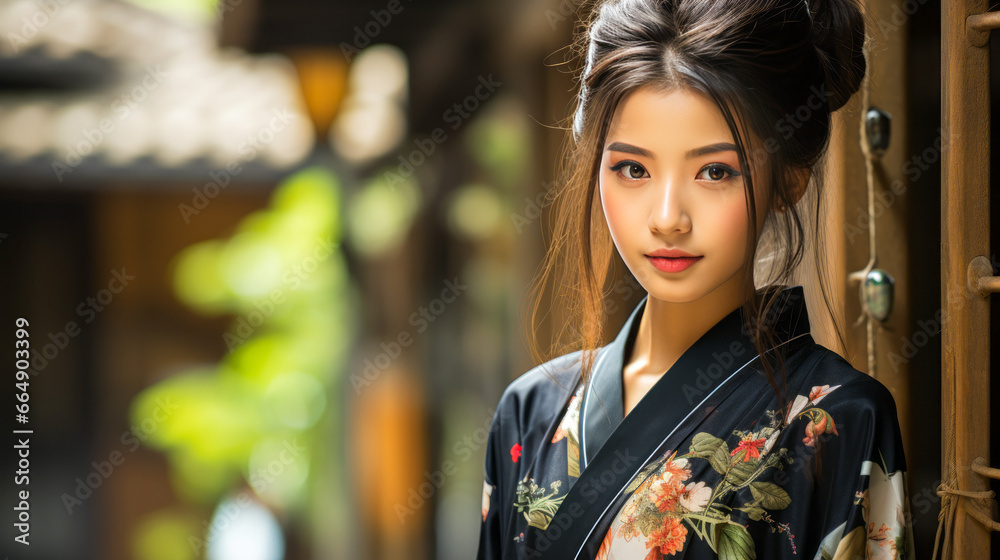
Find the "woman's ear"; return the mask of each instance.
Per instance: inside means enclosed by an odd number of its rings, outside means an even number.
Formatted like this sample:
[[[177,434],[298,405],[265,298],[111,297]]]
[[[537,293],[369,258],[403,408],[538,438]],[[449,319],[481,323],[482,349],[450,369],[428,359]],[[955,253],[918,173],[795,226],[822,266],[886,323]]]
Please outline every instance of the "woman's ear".
[[[811,168],[799,168],[791,171],[789,178],[789,197],[794,205],[801,199],[805,192],[812,174]],[[786,209],[781,201],[775,198],[776,210],[783,213]]]

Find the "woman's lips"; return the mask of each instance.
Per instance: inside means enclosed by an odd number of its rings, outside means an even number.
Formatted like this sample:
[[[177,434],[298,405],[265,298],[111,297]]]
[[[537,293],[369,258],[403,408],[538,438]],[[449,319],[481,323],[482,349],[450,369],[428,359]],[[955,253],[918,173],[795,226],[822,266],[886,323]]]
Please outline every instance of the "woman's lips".
[[[651,257],[647,255],[647,259],[658,269],[664,272],[679,272],[688,268],[704,257],[679,257],[675,258],[663,257]]]

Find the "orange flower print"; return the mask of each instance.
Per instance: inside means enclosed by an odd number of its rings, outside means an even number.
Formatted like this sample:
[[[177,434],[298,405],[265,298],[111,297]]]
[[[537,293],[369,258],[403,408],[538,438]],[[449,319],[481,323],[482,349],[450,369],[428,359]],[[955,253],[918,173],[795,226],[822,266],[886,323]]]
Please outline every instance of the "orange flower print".
[[[821,386],[816,386],[812,387],[809,395],[809,399],[812,404],[816,404],[824,397],[840,386],[838,385],[831,387],[828,385]]]
[[[687,530],[678,517],[668,516],[664,521],[664,525],[650,534],[646,547],[651,549],[646,558],[649,560],[659,560],[664,555],[673,555],[677,552],[683,549],[687,534]]]
[[[889,535],[886,533],[890,533],[892,529],[884,523],[882,523],[879,529],[875,531],[875,523],[870,521],[868,528],[868,540],[875,543],[884,548],[889,542]]]
[[[571,399],[564,416],[553,436],[550,443],[557,443],[569,435],[575,438],[575,428],[579,420],[580,392],[582,391],[583,385]]]
[[[654,505],[662,512],[675,511],[678,501],[685,490],[684,483],[691,475],[690,470],[686,469],[687,461],[683,459],[673,461],[667,461],[663,467],[663,471],[658,475],[649,487],[649,496]]]
[[[740,451],[745,451],[742,461],[747,462],[752,459],[760,459],[760,450],[765,446],[766,438],[753,439],[754,434],[751,432],[741,438],[741,440],[735,449],[731,452],[731,456],[736,456]]]
[[[610,550],[610,546],[611,538],[605,538],[602,543],[596,555],[595,560],[607,560]]]
[[[786,424],[791,423],[792,420],[810,405],[815,405],[835,390],[841,386],[839,385],[832,386],[826,385],[812,387],[808,396],[804,395],[800,395],[796,396],[786,416],[785,421]]]
[[[665,480],[661,478],[653,483],[650,489],[650,497],[652,501],[658,508],[660,512],[673,511],[679,498],[678,493],[678,487],[683,491],[683,487],[674,482],[669,479]]]
[[[839,435],[834,422],[826,412],[822,411],[818,411],[812,415],[811,421],[806,425],[805,430],[806,435],[802,440],[805,445],[810,446],[814,446],[816,436],[826,433],[831,433]]]
[[[566,428],[561,426],[557,428],[557,429],[552,438],[551,443],[556,443],[561,440],[565,438],[567,432]]]
[[[806,425],[805,432],[805,436],[802,440],[806,446],[814,446],[815,440],[815,434],[816,432],[814,423],[811,422]]]
[[[661,476],[665,478],[668,473],[673,477],[685,480],[691,476],[691,471],[686,468],[688,464],[687,459],[680,458],[682,459],[669,460],[664,464]]]

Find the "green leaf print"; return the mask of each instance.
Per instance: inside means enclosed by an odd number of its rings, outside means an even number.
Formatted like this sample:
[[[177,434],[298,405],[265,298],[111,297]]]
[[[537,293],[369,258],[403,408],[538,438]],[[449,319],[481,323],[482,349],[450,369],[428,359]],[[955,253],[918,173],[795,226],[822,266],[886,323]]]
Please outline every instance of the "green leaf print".
[[[516,492],[517,501],[514,505],[524,516],[528,521],[529,526],[546,529],[554,515],[565,498],[565,494],[556,498],[562,482],[558,480],[550,484],[551,493],[546,493],[543,487],[539,487],[532,478],[527,477],[519,482]]]
[[[757,461],[743,462],[742,459],[737,459],[732,465],[726,478],[725,481],[735,487],[743,486],[757,471]]]
[[[725,474],[729,468],[730,462],[730,453],[727,445],[725,441],[706,432],[702,432],[693,437],[689,452],[690,456],[708,459],[712,468],[721,474]]]
[[[747,503],[745,507],[736,509],[743,511],[748,514],[749,519],[756,521],[760,521],[765,513],[764,509],[757,505]]]
[[[744,527],[737,525],[727,524],[721,526],[721,530],[718,534],[718,541],[717,548],[720,560],[752,560],[756,558],[753,539]]]
[[[785,490],[776,484],[769,482],[757,481],[750,484],[750,489],[753,496],[757,502],[767,509],[776,510],[787,508],[791,503],[791,498]]]

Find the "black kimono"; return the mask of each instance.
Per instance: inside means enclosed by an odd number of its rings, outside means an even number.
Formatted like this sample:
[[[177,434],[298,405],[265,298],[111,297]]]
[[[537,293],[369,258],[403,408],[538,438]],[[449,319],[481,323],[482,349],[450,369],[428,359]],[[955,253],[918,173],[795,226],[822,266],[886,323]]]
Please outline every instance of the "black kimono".
[[[647,295],[635,308],[614,341],[600,349],[589,384],[581,383],[580,351],[564,355],[530,370],[511,383],[500,398],[488,439],[478,560],[517,558],[631,560],[668,558],[797,559],[911,558],[913,548],[903,454],[894,400],[887,388],[811,338],[802,286],[783,287],[774,325],[779,338],[771,350],[785,357],[789,405],[783,411],[764,373],[738,308],[714,326],[682,355],[627,415],[623,414],[622,375],[625,358],[630,355]]]

